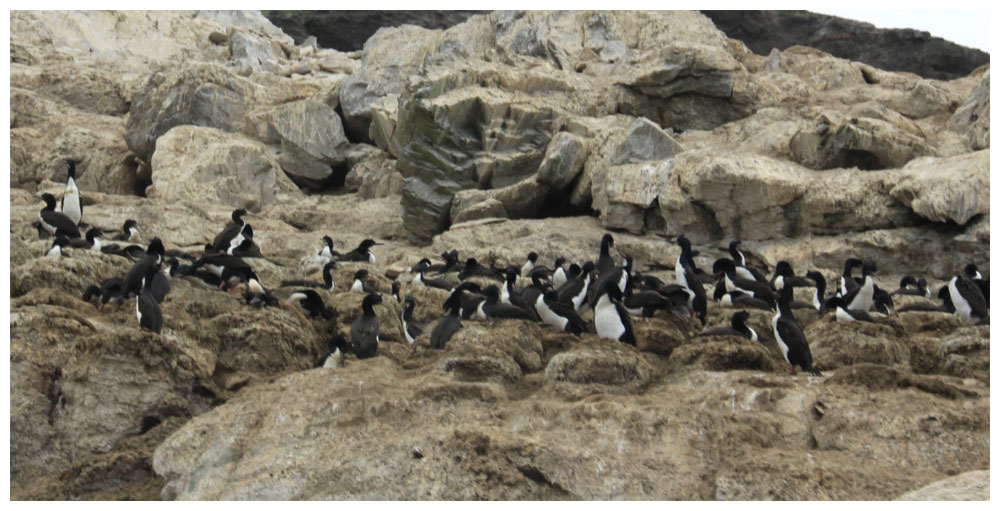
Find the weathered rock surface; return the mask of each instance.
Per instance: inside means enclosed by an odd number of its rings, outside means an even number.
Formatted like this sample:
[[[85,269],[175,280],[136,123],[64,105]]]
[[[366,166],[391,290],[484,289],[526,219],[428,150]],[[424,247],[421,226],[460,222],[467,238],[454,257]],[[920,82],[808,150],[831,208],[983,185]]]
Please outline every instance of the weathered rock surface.
[[[347,52],[361,50],[368,39],[380,28],[404,25],[414,25],[429,29],[444,29],[464,21],[471,16],[485,11],[462,11],[458,10],[440,11],[421,10],[417,11],[394,10],[388,11],[323,11],[319,10],[299,11],[272,11],[265,12],[268,19],[295,40],[296,44],[302,44],[308,37],[313,36],[321,47],[334,49]]]
[[[217,129],[191,126],[178,126],[157,139],[157,149],[151,161],[153,183],[146,193],[150,197],[171,201],[190,200],[197,202],[220,203],[241,208],[247,204],[260,208],[274,203],[279,194],[299,195],[299,190],[281,170],[280,164],[270,156],[263,145],[245,137],[228,133]]]
[[[989,470],[966,472],[928,485],[901,495],[895,500],[912,501],[928,501],[945,500],[949,501],[960,500],[989,500]]]

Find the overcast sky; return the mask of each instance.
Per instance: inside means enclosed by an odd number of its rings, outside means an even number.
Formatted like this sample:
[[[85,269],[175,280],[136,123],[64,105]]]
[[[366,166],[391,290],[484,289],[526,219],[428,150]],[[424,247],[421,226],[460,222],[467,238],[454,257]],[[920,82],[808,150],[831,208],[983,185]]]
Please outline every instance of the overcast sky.
[[[933,35],[967,47],[976,48],[988,52],[990,51],[990,11],[985,10],[842,10],[808,9],[816,12],[868,22],[880,28],[913,28],[929,32]]]

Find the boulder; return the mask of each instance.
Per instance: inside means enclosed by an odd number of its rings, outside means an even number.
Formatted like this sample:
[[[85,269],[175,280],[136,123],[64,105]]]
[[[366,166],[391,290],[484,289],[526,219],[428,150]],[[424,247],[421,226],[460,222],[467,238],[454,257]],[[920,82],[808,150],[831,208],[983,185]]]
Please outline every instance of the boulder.
[[[323,188],[333,176],[333,167],[344,164],[346,159],[347,142],[339,116],[334,109],[315,99],[307,99],[277,106],[269,114],[269,129],[280,143],[281,153],[278,160],[286,174],[298,185],[311,188]]]
[[[916,157],[934,155],[934,150],[922,136],[911,134],[884,120],[866,117],[856,117],[846,118],[840,115],[822,115],[813,121],[813,125],[798,131],[790,141],[790,155],[793,161],[815,170],[855,167],[862,170],[877,170],[901,167]]]
[[[616,341],[597,339],[594,335],[589,342],[581,343],[566,351],[552,357],[545,369],[545,379],[549,382],[566,382],[576,384],[591,384],[629,388],[637,388],[642,387],[649,382],[651,367],[634,349]]]
[[[254,72],[269,72],[274,73],[280,71],[285,55],[279,43],[270,37],[265,37],[246,30],[233,30],[228,38],[229,47],[231,52],[231,59],[238,74],[246,76]]]
[[[456,193],[453,199],[450,216],[453,223],[482,218],[495,217],[516,219],[535,217],[544,204],[550,190],[549,186],[529,178],[509,186],[491,190],[463,190]]]
[[[989,142],[990,96],[989,98],[990,84],[989,71],[986,71],[982,79],[969,96],[954,113],[949,121],[949,128],[965,135],[972,150],[988,149],[990,146]]]
[[[990,499],[990,470],[976,470],[962,473],[905,493],[899,496],[896,500],[905,501],[985,501]]]
[[[221,202],[235,208],[251,204],[261,207],[270,205],[282,194],[299,195],[298,189],[282,171],[280,165],[268,153],[264,145],[242,136],[211,128],[192,126],[177,126],[158,139],[151,163],[153,184],[147,189],[147,196],[169,201],[184,200],[213,203]]]
[[[182,66],[178,69],[165,71],[151,75],[144,87],[134,96],[125,130],[125,136],[129,149],[142,160],[150,161],[158,138],[176,126],[189,125],[214,128],[236,134],[244,129],[244,117],[248,111],[253,92],[251,83],[236,76],[220,65],[194,63]]]
[[[561,190],[570,184],[582,170],[587,154],[587,149],[584,138],[568,132],[559,132],[552,137],[546,149],[546,153],[538,168],[537,181],[551,186],[554,190]]]
[[[972,217],[989,212],[989,149],[950,158],[922,158],[909,162],[898,175],[896,185],[890,190],[890,195],[907,206],[922,217],[935,222],[953,222],[964,226]]]

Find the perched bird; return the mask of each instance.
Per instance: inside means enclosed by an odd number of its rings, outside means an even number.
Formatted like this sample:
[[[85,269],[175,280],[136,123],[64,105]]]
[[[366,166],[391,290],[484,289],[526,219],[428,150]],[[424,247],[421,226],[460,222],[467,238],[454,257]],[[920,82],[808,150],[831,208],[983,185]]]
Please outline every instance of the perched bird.
[[[238,257],[242,257],[263,258],[260,248],[251,238],[245,238],[237,245],[231,246],[226,252],[226,254]],[[246,229],[250,229],[249,224]]]
[[[551,280],[554,288],[558,289],[567,281],[568,277],[564,266],[566,261],[564,257],[560,256],[555,259]]]
[[[815,376],[823,376],[820,372],[814,368],[811,354],[808,343],[802,330],[795,318],[789,305],[793,296],[793,286],[786,286],[782,291],[778,301],[778,311],[772,321],[772,325],[775,338],[786,360],[790,364],[792,375],[797,367]]]
[[[422,324],[413,317],[413,311],[415,307],[415,298],[411,295],[405,296],[405,304],[401,317],[404,333],[409,344],[412,345],[416,338],[420,336],[424,328]]]
[[[598,297],[594,312],[594,318],[595,328],[599,338],[616,340],[635,346],[636,342],[634,335],[630,318],[628,313],[620,302],[622,295],[616,283],[607,280],[598,291]]]
[[[133,242],[140,241],[140,234],[137,226],[137,222],[133,219],[128,219],[123,223],[122,232],[115,234],[112,238],[112,240],[119,241],[126,241]]]
[[[363,314],[351,324],[350,335],[351,342],[355,353],[359,359],[364,359],[376,356],[379,340],[378,336],[379,330],[379,325],[374,310],[374,305],[382,303],[382,299],[380,295],[373,293],[369,293],[364,298],[362,302],[362,308]]]
[[[963,269],[965,276],[971,280],[979,280],[984,279],[982,275],[978,270],[977,265],[973,263],[969,263]]]
[[[391,285],[391,292],[392,296],[396,299],[397,303],[401,303],[402,301],[400,294],[401,284],[398,280],[394,280]]]
[[[76,222],[63,213],[55,211],[56,200],[54,196],[49,193],[44,193],[41,198],[45,202],[45,206],[39,213],[39,219],[41,227],[50,234],[56,235],[61,234],[69,238],[80,238],[81,236]]]
[[[333,241],[331,237],[327,235],[322,236],[323,247],[318,251],[317,256],[325,260],[324,264],[330,262],[335,257],[341,255],[333,249]]]
[[[243,294],[244,299],[247,305],[258,307],[266,307],[264,306],[279,307],[279,300],[263,287],[256,274],[251,270],[250,274],[246,276],[246,289]]]
[[[983,277],[981,273],[978,270],[975,264],[970,263],[964,268],[964,272],[967,278],[971,280],[980,290],[984,297],[987,308],[989,308],[990,303],[989,288],[989,279]]]
[[[312,281],[282,281],[280,287],[318,287],[330,292],[334,292],[335,286],[332,274],[333,269],[336,267],[336,261],[330,261],[325,264],[322,271],[323,279],[323,283]]]
[[[753,308],[763,310],[772,311],[776,308],[770,303],[765,300],[755,298],[747,294],[740,291],[734,291],[729,293],[725,293],[720,300],[720,305],[728,307]]]
[[[731,336],[744,337],[753,341],[758,341],[757,332],[745,324],[746,320],[750,317],[750,313],[746,311],[738,311],[732,315],[730,327],[722,327],[709,329],[702,332],[697,336],[720,336],[727,335]]]
[[[962,276],[954,276],[948,283],[947,288],[947,297],[946,304],[950,301],[954,309],[954,313],[958,315],[967,321],[988,320],[988,309],[985,298],[982,293],[979,287],[975,285],[973,281]]]
[[[475,258],[468,258],[465,263],[464,267],[458,276],[459,280],[465,280],[474,277],[480,277],[494,279],[501,281],[504,281],[503,277],[492,269],[480,265]]]
[[[696,276],[695,271],[687,260],[682,259],[677,262],[681,265],[681,271],[679,274],[683,275],[685,283],[689,284],[687,288],[689,295],[688,306],[692,313],[692,319],[697,318],[701,323],[703,327],[706,323],[707,311],[707,297],[704,291],[704,287]],[[731,260],[723,259],[731,264]]]
[[[221,277],[207,270],[196,269],[191,265],[180,265],[176,258],[172,258],[167,261],[169,268],[169,275],[174,278],[185,276],[207,289],[218,289],[224,284]]]
[[[74,225],[79,225],[82,219],[82,212],[83,208],[81,200],[81,194],[75,182],[76,172],[76,162],[71,159],[65,160],[68,165],[68,175],[65,190],[61,202],[61,212],[74,222]]]
[[[430,336],[430,347],[433,349],[444,349],[447,343],[456,332],[462,328],[460,313],[462,289],[456,289],[444,303],[444,308],[448,313],[439,320],[432,330]]]
[[[852,276],[854,268],[858,268],[863,266],[863,261],[855,258],[850,258],[845,261],[844,271],[839,280],[838,288],[834,294],[843,296],[848,294],[856,288],[858,284]]]
[[[899,288],[891,293],[893,296],[898,295],[904,295],[921,296],[927,298],[931,298],[931,292],[927,284],[926,279],[922,278],[916,279],[910,275],[906,275],[900,280]],[[908,286],[914,286],[913,290]]]
[[[419,286],[426,286],[450,291],[452,287],[450,283],[442,279],[427,278],[425,275],[426,267],[422,265],[416,272],[416,276],[413,280],[413,283]]]
[[[368,270],[362,269],[355,271],[353,283],[350,290],[352,292],[366,294],[375,293],[375,290],[368,286],[365,282],[369,274]]]
[[[152,276],[150,281],[145,284],[149,287],[152,295],[157,302],[158,303],[162,303],[170,290],[170,278],[168,274],[163,271],[157,271]]]
[[[613,258],[610,253],[610,249],[614,247],[614,240],[612,234],[607,233],[602,236],[599,257],[596,265],[596,269],[600,277],[613,270],[616,266]]]
[[[810,287],[814,286],[814,282],[802,277],[795,275],[791,264],[783,260],[777,263],[775,267],[775,272],[769,283],[774,290],[779,291],[787,284],[796,287]]]
[[[526,291],[528,296],[535,295],[526,288],[519,291],[515,290],[513,286],[518,276],[517,270],[513,268],[508,268],[506,274],[506,279],[502,288],[500,297],[502,303],[509,304],[519,307],[528,311],[536,321],[539,319],[536,315],[533,304],[523,297]],[[544,271],[538,274],[532,273],[532,290],[536,286],[541,287],[538,275],[544,274]]]
[[[98,237],[104,235],[101,229],[97,227],[91,227],[86,233],[85,239],[77,238],[69,241],[71,247],[92,250],[100,253],[102,245]]]
[[[486,300],[481,294],[483,292],[479,285],[473,282],[462,282],[452,291],[468,291],[468,293],[462,293],[459,295],[460,303],[460,314],[462,319],[477,319],[480,305]]]
[[[822,274],[815,270],[807,273],[807,277],[814,281],[815,287],[812,303],[813,307],[817,310],[822,310],[825,299],[826,281]]]
[[[343,354],[347,349],[347,341],[342,335],[336,335],[327,340],[327,352],[315,363],[314,368],[339,368],[342,364]]]
[[[874,303],[875,284],[871,276],[877,272],[877,264],[873,261],[866,261],[862,267],[862,284],[846,294],[842,295],[844,299],[845,307],[852,310],[868,311]]]
[[[320,295],[315,291],[311,289],[301,289],[294,292],[286,299],[290,303],[296,303],[300,307],[305,310],[308,316],[313,318],[320,317],[328,320],[334,316],[333,312],[328,308]]]
[[[121,302],[123,298],[121,290],[122,280],[120,277],[113,277],[103,281],[100,287],[93,285],[89,286],[84,292],[83,299],[89,302],[96,298],[98,299],[97,308],[100,312],[106,304],[114,302],[115,303]]]
[[[750,280],[755,280],[759,282],[767,282],[767,280],[761,272],[754,268],[747,266],[746,258],[740,249],[742,241],[738,240],[732,240],[729,245],[728,251],[735,265],[735,271],[738,276]]]
[[[234,239],[241,236],[243,229],[246,224],[242,217],[248,213],[245,208],[240,208],[233,211],[231,215],[232,222],[228,224],[216,235],[211,244],[211,252],[215,253],[222,252],[226,252],[231,246]],[[240,238],[237,242],[237,244],[243,240]]]
[[[50,247],[47,251],[45,255],[46,258],[61,258],[64,254],[63,249],[70,247],[70,240],[64,235],[58,234]]]
[[[533,251],[528,253],[527,257],[527,261],[522,265],[520,272],[520,276],[527,278],[534,268],[538,258],[538,254]]]
[[[844,297],[840,296],[833,296],[826,303],[826,310],[832,310],[835,312],[834,317],[837,322],[863,321],[868,322],[874,322],[868,311],[860,310],[854,310],[847,308],[847,304]]]
[[[141,291],[138,295],[136,301],[136,315],[141,329],[145,329],[160,334],[162,328],[163,322],[162,314],[160,308],[151,288],[151,284],[153,276],[159,273],[155,267],[150,267],[141,280]]]
[[[579,311],[581,307],[586,301],[592,281],[595,264],[589,261],[584,264],[579,275],[574,279],[569,281],[557,290],[559,301],[573,306],[574,310]]]
[[[537,297],[535,304],[535,309],[537,314],[541,321],[560,330],[579,336],[582,333],[587,332],[587,325],[572,306],[562,303],[558,301],[558,296],[554,290],[548,289]]]
[[[484,291],[486,298],[479,306],[477,312],[479,318],[484,320],[488,318],[505,319],[518,319],[533,320],[532,314],[521,308],[514,305],[499,303],[499,288],[495,285],[489,285]]]
[[[340,255],[340,261],[349,261],[368,262],[372,264],[376,263],[376,256],[371,252],[370,247],[380,245],[371,239],[365,239],[353,250]]]
[[[142,290],[143,284],[143,278],[151,271],[157,271],[162,261],[164,251],[164,247],[159,238],[154,238],[147,248],[144,256],[133,265],[122,279],[122,295],[126,298],[132,294],[138,295]]]
[[[754,280],[747,279],[740,277],[735,274],[735,264],[729,259],[721,258],[716,260],[713,266],[713,272],[717,279],[724,279],[727,292],[740,291],[746,294],[766,301],[770,304],[774,304],[778,297],[774,290],[769,286]]]

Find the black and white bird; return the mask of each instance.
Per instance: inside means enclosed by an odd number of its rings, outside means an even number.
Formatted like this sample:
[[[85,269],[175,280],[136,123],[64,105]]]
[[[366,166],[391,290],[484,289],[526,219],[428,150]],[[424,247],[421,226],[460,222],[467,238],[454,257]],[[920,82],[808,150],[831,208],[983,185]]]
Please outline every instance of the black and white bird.
[[[464,267],[458,276],[459,280],[466,280],[475,277],[494,279],[502,282],[504,279],[503,275],[490,268],[480,265],[475,258],[468,258],[465,263]]]
[[[162,303],[169,292],[171,288],[170,283],[169,266],[162,271],[156,271],[154,275],[151,276],[151,281],[146,283],[157,303]]]
[[[538,254],[533,251],[528,253],[527,257],[527,261],[523,264],[520,270],[520,276],[526,279],[535,267],[538,258]]]
[[[868,311],[874,304],[875,285],[872,277],[877,271],[877,264],[873,261],[868,261],[863,263],[862,270],[862,283],[857,287],[843,296],[844,300],[845,308],[853,310]]]
[[[600,248],[599,257],[596,265],[596,269],[599,276],[602,276],[608,272],[612,271],[616,266],[616,263],[610,253],[610,249],[614,247],[614,239],[612,235],[607,233],[602,236]]]
[[[595,329],[599,338],[616,340],[635,346],[636,342],[629,314],[621,303],[622,294],[616,283],[606,280],[598,290],[597,302],[594,308],[594,317]]]
[[[786,360],[790,365],[792,374],[794,374],[796,366],[804,371],[816,376],[823,376],[820,372],[813,367],[813,362],[808,343],[802,330],[795,318],[790,307],[793,296],[793,286],[786,286],[782,291],[778,300],[778,311],[773,318],[772,325],[776,341]]]
[[[64,235],[58,234],[50,247],[46,252],[45,257],[48,258],[59,258],[64,256],[64,250],[70,246],[70,240]]]
[[[652,317],[657,310],[669,308],[671,304],[670,298],[654,290],[642,290],[636,289],[636,283],[642,282],[641,275],[636,274],[629,282],[626,287],[622,302],[630,314],[635,315],[641,315],[644,317]],[[682,301],[686,304],[688,296],[685,291]]]
[[[740,291],[732,291],[724,294],[720,299],[720,305],[727,307],[742,308],[752,308],[770,311],[776,310],[774,304],[762,299],[755,298],[747,294]]]
[[[325,261],[324,264],[332,261],[335,257],[340,255],[333,247],[333,239],[328,235],[323,235],[322,240],[323,244],[322,248],[318,251],[317,256]]]
[[[323,299],[315,290],[309,289],[299,289],[290,294],[287,300],[290,303],[296,304],[304,310],[309,317],[329,319],[334,316],[333,312],[327,307]]]
[[[109,303],[117,303],[123,300],[121,289],[122,281],[121,277],[112,277],[102,282],[101,286],[91,285],[84,291],[83,300],[90,302],[95,298],[99,299],[96,305],[98,311],[102,311],[104,306]]]
[[[786,261],[782,260],[777,262],[774,274],[769,282],[770,286],[777,291],[781,291],[785,285],[791,285],[794,287],[813,287],[815,283],[804,277],[796,276],[790,263]]]
[[[982,275],[978,270],[977,265],[973,263],[969,263],[963,269],[965,276],[971,280],[979,280],[984,279]]]
[[[376,256],[370,251],[371,247],[380,245],[382,244],[378,243],[371,239],[364,239],[355,249],[340,255],[340,261],[346,261],[367,262],[372,264],[376,264]]]
[[[845,262],[844,271],[838,282],[838,288],[835,290],[834,295],[844,296],[850,293],[859,285],[852,275],[854,269],[862,267],[864,262],[856,258],[848,258]]]
[[[961,317],[967,321],[973,321],[988,320],[988,306],[980,288],[971,280],[962,276],[954,276],[948,283],[946,288],[949,300],[954,308],[954,313]]]
[[[369,273],[366,269],[360,269],[355,272],[354,279],[350,291],[357,293],[366,294],[375,293],[375,290],[366,284],[365,281],[368,277]]]
[[[535,304],[535,309],[537,314],[541,321],[560,330],[579,336],[582,333],[587,332],[587,326],[585,322],[571,306],[558,301],[558,296],[554,290],[548,289],[537,297]]]
[[[460,304],[460,315],[462,319],[478,319],[479,307],[486,300],[482,295],[482,290],[479,285],[474,282],[462,282],[452,290],[453,294],[456,291],[468,291],[459,294]]]
[[[892,292],[891,296],[902,295],[920,296],[926,298],[931,298],[931,292],[926,281],[923,277],[916,279],[911,275],[906,275],[900,280],[899,288]],[[913,285],[913,288],[908,287]]]
[[[566,271],[564,267],[566,261],[564,257],[560,256],[555,259],[551,280],[554,288],[559,289],[568,279]]]
[[[169,268],[169,275],[173,278],[186,277],[203,287],[209,289],[219,289],[223,284],[222,277],[205,269],[197,269],[190,265],[181,265],[176,258],[172,258],[167,261]]]
[[[332,271],[336,268],[336,261],[330,261],[325,264],[322,270],[323,279],[323,283],[312,281],[282,281],[280,287],[319,287],[329,292],[333,292],[335,288]]]
[[[137,227],[137,222],[133,219],[128,219],[123,223],[122,231],[115,234],[112,238],[112,240],[119,241],[123,241],[136,242],[141,240],[140,233]]]
[[[256,307],[263,307],[267,306],[274,307],[279,307],[279,300],[269,292],[260,282],[256,274],[251,270],[248,275],[240,275],[240,278],[245,279],[246,287],[243,296],[246,304]]]
[[[461,295],[465,292],[461,289],[456,289],[444,303],[444,308],[448,313],[439,320],[432,330],[430,336],[430,347],[433,349],[443,349],[455,333],[462,328],[460,313],[461,303]]]
[[[443,279],[427,278],[426,273],[427,265],[419,265],[419,268],[417,268],[416,275],[413,280],[413,283],[419,286],[431,287],[450,291],[453,287],[449,282]]]
[[[713,266],[713,273],[717,279],[724,279],[726,290],[727,292],[740,291],[746,294],[766,301],[770,304],[774,304],[778,297],[774,290],[768,285],[757,281],[740,277],[735,274],[735,265],[731,259],[721,258],[716,260]]]
[[[68,167],[68,174],[66,186],[61,202],[61,209],[64,214],[74,222],[74,225],[79,225],[82,219],[82,213],[83,209],[80,192],[75,181],[76,175],[76,162],[70,158],[66,160]]]
[[[486,299],[479,304],[477,311],[478,319],[513,319],[534,320],[533,316],[529,311],[513,305],[501,303],[499,299],[499,288],[495,285],[489,285],[484,291]]]
[[[163,323],[162,313],[160,309],[159,304],[154,295],[151,285],[153,277],[159,273],[155,267],[150,267],[141,280],[141,290],[138,294],[136,301],[136,311],[137,319],[141,329],[145,329],[160,334]]]
[[[706,323],[707,319],[707,296],[705,293],[703,285],[696,275],[695,271],[692,267],[689,260],[682,258],[678,260],[681,270],[679,274],[683,276],[684,281],[684,285],[687,289],[689,295],[688,306],[692,314],[692,319],[697,318],[701,323],[703,327]],[[724,260],[731,263],[729,260]]]
[[[143,278],[151,271],[157,271],[163,259],[164,247],[159,238],[154,238],[146,249],[145,255],[131,267],[122,280],[122,295],[126,298],[132,294],[138,295],[142,291],[143,283]]]
[[[404,302],[404,308],[401,317],[405,338],[410,345],[413,345],[415,341],[422,333],[424,328],[423,324],[413,317],[413,312],[415,308],[415,298],[411,295],[406,295]]]
[[[402,299],[400,295],[401,284],[398,280],[394,280],[391,285],[391,294],[397,303],[402,303]]]
[[[102,230],[97,227],[91,227],[86,233],[85,239],[76,239],[70,240],[70,246],[74,248],[78,248],[90,250],[97,252],[101,252],[102,245],[99,239],[103,234]]]
[[[50,234],[55,235],[61,234],[69,238],[80,238],[81,235],[76,223],[69,217],[63,213],[55,211],[56,201],[54,196],[49,193],[44,193],[41,198],[45,202],[45,206],[39,213],[39,219],[41,227]]]
[[[341,335],[336,335],[327,340],[327,352],[315,363],[314,368],[337,368],[342,366],[344,353],[347,349],[347,340]]]
[[[211,244],[213,253],[226,252],[232,245],[234,239],[240,238],[236,243],[241,242],[243,237],[242,232],[246,223],[242,217],[248,214],[247,209],[240,208],[233,211],[231,215],[232,222],[228,224],[216,235]]]
[[[529,302],[527,297],[536,296],[528,287],[521,290],[517,290],[513,287],[518,275],[517,270],[513,268],[508,268],[506,274],[506,279],[501,290],[500,298],[502,303],[510,304],[524,309],[534,316],[534,320],[539,320],[535,312],[533,302]],[[545,273],[536,270],[531,273],[532,277],[532,282],[531,289],[541,289],[540,276]]]
[[[977,265],[970,263],[964,269],[965,276],[973,282],[977,286],[978,286],[985,299],[986,306],[988,308],[990,304],[989,287],[989,279],[984,277],[978,270]]]
[[[758,341],[757,332],[746,324],[746,320],[750,317],[750,313],[746,311],[738,311],[732,315],[730,327],[720,327],[706,330],[698,334],[699,337],[704,336],[731,336],[744,337],[753,341]]]
[[[379,340],[379,324],[374,309],[375,305],[382,303],[382,299],[380,295],[374,293],[370,293],[365,296],[362,302],[362,315],[351,324],[350,335],[351,344],[356,355],[359,359],[364,359],[376,356]]]
[[[825,295],[826,287],[826,281],[824,276],[817,271],[813,270],[814,271],[807,272],[806,276],[814,282],[815,286],[812,302],[813,308],[817,310],[817,311],[822,310],[826,299]]]
[[[238,257],[263,258],[260,248],[254,241],[252,238],[243,238],[238,245],[233,245],[224,253]],[[250,227],[248,223],[246,230],[250,230]]]
[[[740,240],[733,240],[729,243],[728,251],[734,263],[736,274],[743,278],[760,282],[768,282],[763,274],[755,268],[748,267],[745,255],[739,250],[742,243]]]
[[[592,283],[595,265],[592,261],[587,261],[582,268],[580,273],[575,279],[567,281],[564,285],[557,290],[558,296],[558,300],[563,303],[571,304],[576,311],[579,311],[581,306],[585,303]]]
[[[844,297],[840,296],[833,296],[825,303],[825,310],[834,310],[834,321],[841,322],[861,321],[870,322],[874,322],[872,317],[867,310],[855,310],[847,308],[847,304]]]

